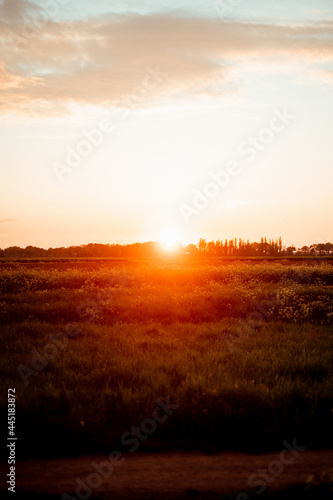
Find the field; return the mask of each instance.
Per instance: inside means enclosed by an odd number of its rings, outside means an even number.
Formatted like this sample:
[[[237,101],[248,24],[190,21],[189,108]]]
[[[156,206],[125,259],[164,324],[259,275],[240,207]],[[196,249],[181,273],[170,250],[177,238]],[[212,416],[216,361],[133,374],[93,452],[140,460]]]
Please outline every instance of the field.
[[[332,448],[333,390],[333,265],[328,262],[252,261],[145,261],[103,260],[28,261],[4,261],[0,262],[1,396],[1,428],[6,434],[7,388],[16,388],[17,431],[20,438],[20,458],[63,456],[124,449],[128,451],[178,449],[215,451],[229,449],[256,452],[280,449],[282,440],[295,440],[308,448]]]

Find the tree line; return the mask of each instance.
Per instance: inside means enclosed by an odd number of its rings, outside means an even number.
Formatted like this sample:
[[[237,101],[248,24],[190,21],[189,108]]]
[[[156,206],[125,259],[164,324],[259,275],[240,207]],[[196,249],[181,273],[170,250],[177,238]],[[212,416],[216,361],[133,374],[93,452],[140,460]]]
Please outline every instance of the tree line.
[[[260,242],[254,242],[250,243],[249,240],[245,241],[240,238],[236,238],[224,241],[220,240],[206,242],[206,239],[200,239],[198,246],[199,252],[207,253],[207,254],[219,256],[272,256],[289,256],[296,255],[300,256],[315,255],[328,255],[333,254],[333,243],[316,243],[309,246],[304,246],[297,248],[293,245],[285,247],[282,242],[282,238],[280,237],[275,240],[271,239],[267,240],[266,236],[261,238]]]
[[[333,243],[316,243],[309,246],[303,246],[299,248],[292,246],[284,247],[281,236],[275,240],[269,239],[263,236],[259,242],[253,242],[245,241],[239,238],[211,241],[207,241],[201,237],[197,245],[192,244],[185,246],[179,244],[175,246],[172,253],[182,255],[219,257],[290,256],[294,255],[299,256],[318,255],[323,256],[333,255]],[[4,249],[0,249],[0,257],[19,258],[106,258],[110,257],[117,258],[127,258],[131,257],[144,258],[149,258],[160,257],[164,252],[161,245],[156,242],[144,242],[146,243],[120,244],[100,244],[92,243],[84,245],[66,247],[50,248],[46,249],[34,246],[28,246],[24,248],[13,246]]]

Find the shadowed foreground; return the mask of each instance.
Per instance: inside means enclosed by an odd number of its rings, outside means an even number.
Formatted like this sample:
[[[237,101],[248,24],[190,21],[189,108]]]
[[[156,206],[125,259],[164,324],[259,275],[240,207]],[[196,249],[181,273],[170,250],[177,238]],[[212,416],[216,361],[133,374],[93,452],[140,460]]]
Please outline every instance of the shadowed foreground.
[[[165,401],[167,397],[178,407],[166,421],[161,421],[154,432],[141,445],[141,450],[190,449],[209,451],[230,450],[261,452],[279,449],[281,441],[296,438],[310,449],[333,448],[333,397],[333,266],[327,263],[318,266],[306,265],[233,262],[229,264],[209,263],[146,262],[138,260],[130,265],[83,262],[4,263],[0,269],[0,360],[1,372],[0,411],[7,414],[7,388],[16,388],[16,415],[20,436],[19,459],[37,459],[106,452],[119,447],[122,435],[152,415],[158,398]],[[0,430],[5,436],[7,432],[6,418],[1,418]]]
[[[333,497],[333,485],[330,471],[333,461],[333,450],[304,450],[295,455],[294,462],[290,452],[284,456],[291,463],[283,465],[283,471],[275,477],[267,471],[278,470],[277,463],[280,458],[280,452],[258,455],[230,452],[225,452],[214,455],[209,455],[199,452],[174,452],[154,454],[138,453],[124,455],[124,461],[116,466],[110,476],[105,478],[99,488],[91,488],[91,493],[81,490],[82,497],[76,495],[77,477],[86,483],[88,475],[96,471],[91,463],[108,463],[108,455],[95,455],[64,459],[20,462],[17,467],[17,488],[16,499],[42,498],[44,499],[59,498],[65,493],[72,496],[67,498],[128,499],[183,499],[187,498],[208,499],[216,499],[237,498],[241,500],[248,499],[247,495],[238,495],[243,492],[247,492],[250,498],[319,498],[324,499]],[[258,477],[258,469],[264,470],[268,478],[266,491],[260,494],[260,481]],[[0,465],[0,472],[5,474],[6,465]],[[252,487],[248,482],[252,474]]]

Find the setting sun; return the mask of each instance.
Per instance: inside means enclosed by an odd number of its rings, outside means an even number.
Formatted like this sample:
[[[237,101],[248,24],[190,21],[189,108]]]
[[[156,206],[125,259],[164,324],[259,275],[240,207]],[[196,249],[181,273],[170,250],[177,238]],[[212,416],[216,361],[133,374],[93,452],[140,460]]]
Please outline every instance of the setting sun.
[[[180,234],[178,230],[174,227],[169,226],[162,229],[159,236],[159,241],[165,250],[173,250],[177,245],[180,241]]]
[[[219,0],[201,1],[179,0],[71,0],[0,0],[0,187],[0,372],[2,368],[0,435],[4,436],[0,494],[18,493],[18,497],[71,500],[99,498],[146,499],[229,498],[249,500],[255,498],[333,498],[333,396],[333,208],[332,127],[333,105],[333,0]]]

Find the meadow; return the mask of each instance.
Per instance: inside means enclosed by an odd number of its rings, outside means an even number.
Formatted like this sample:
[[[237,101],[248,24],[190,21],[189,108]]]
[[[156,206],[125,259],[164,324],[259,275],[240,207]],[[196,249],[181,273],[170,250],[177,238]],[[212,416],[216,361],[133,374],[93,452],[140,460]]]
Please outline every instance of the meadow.
[[[7,388],[16,388],[17,432],[20,440],[19,457],[62,456],[125,448],[121,435],[135,436],[134,429],[152,415],[157,399],[177,405],[169,417],[139,438],[140,450],[201,449],[213,452],[223,449],[234,449],[254,452],[281,448],[281,441],[295,439],[308,448],[332,447],[333,388],[333,265],[329,262],[252,261],[148,260],[46,260],[37,261],[1,261],[0,265],[1,415],[2,430],[6,434]]]

